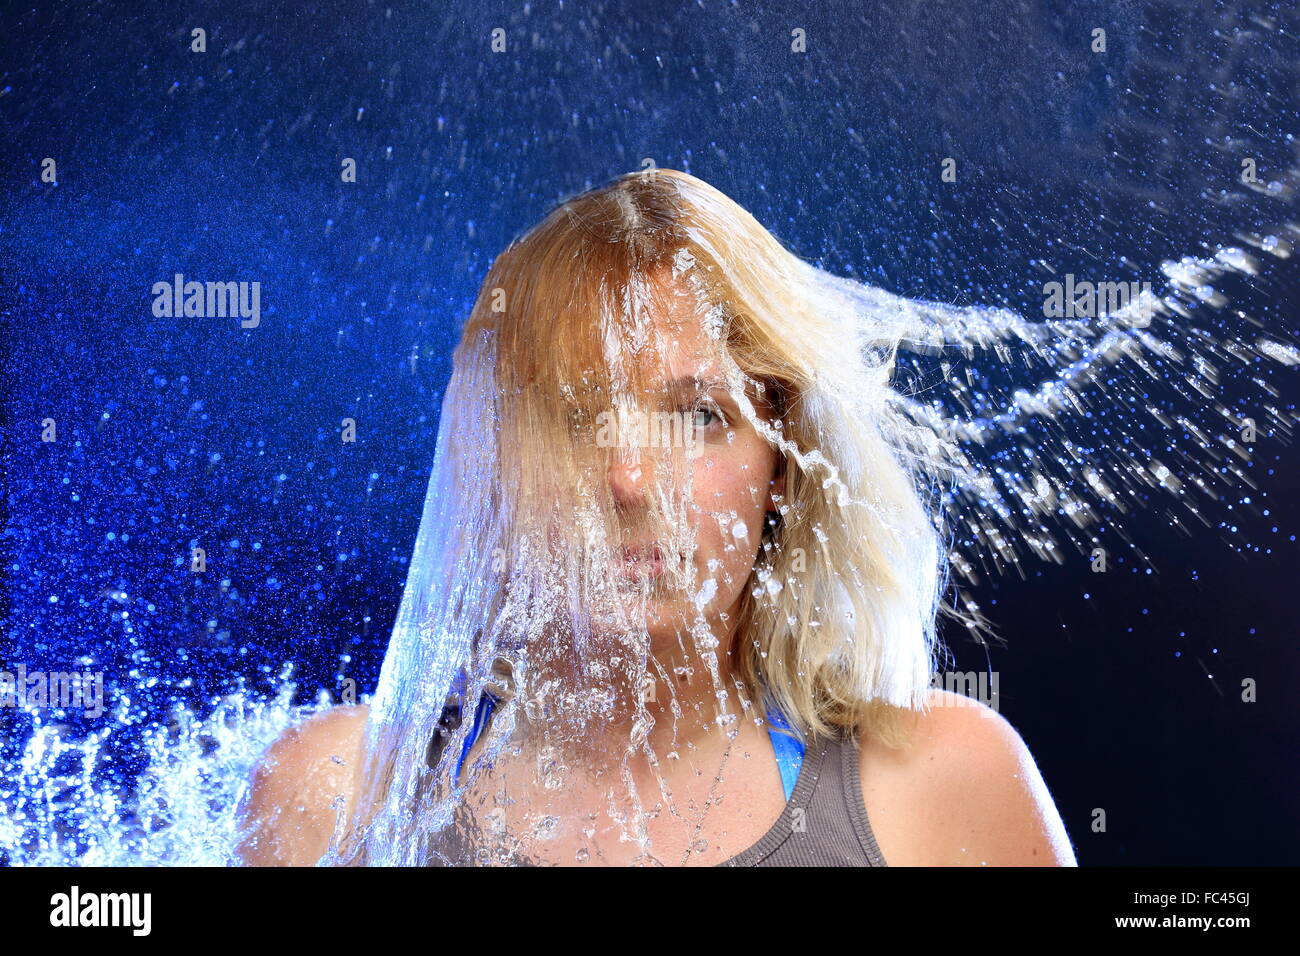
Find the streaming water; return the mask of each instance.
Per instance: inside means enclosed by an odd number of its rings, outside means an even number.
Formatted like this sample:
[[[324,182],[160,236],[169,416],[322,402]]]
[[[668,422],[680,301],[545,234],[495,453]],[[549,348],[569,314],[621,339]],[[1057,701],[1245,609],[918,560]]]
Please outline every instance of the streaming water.
[[[1057,257],[1067,237],[1043,236],[1029,268],[1059,311],[937,302],[800,260],[742,209],[703,181],[653,166],[554,211],[492,263],[463,331],[438,422],[437,447],[399,609],[362,735],[363,769],[326,864],[605,863],[660,865],[723,861],[758,840],[756,822],[707,812],[757,792],[769,706],[806,716],[822,688],[905,708],[923,701],[936,653],[935,616],[951,570],[950,614],[978,629],[982,610],[964,589],[1033,561],[1110,560],[1119,547],[1143,555],[1123,534],[1128,510],[1162,508],[1172,525],[1219,522],[1225,509],[1250,508],[1255,445],[1289,439],[1297,416],[1280,380],[1300,362],[1295,333],[1243,306],[1295,252],[1297,172],[1283,165],[1172,210],[1152,200],[1149,213],[1189,244],[1165,255],[1157,274],[1130,263],[1122,287],[1110,269],[1069,276]],[[236,864],[250,773],[273,741],[335,703],[326,692],[302,704],[292,667],[194,703],[193,687],[160,676],[156,661],[144,654],[104,691],[108,712],[89,723],[55,707],[9,708],[0,752],[0,861],[16,865]],[[441,726],[449,699],[473,707],[490,688],[502,702],[457,776],[473,720]],[[1221,9],[1210,36],[1291,35],[1275,16],[1231,21]],[[1231,84],[1238,57],[1216,45],[1196,75]],[[732,625],[746,634],[740,670],[721,670],[715,651]],[[1225,136],[1208,99],[1176,120],[1216,140]],[[946,227],[933,246],[936,260],[975,254]],[[1157,195],[1166,171],[1156,165],[1132,177]],[[964,31],[922,23],[916,28],[953,45]],[[1295,149],[1279,123],[1263,140]],[[829,221],[805,238],[834,244]],[[952,90],[939,112],[961,111]]]

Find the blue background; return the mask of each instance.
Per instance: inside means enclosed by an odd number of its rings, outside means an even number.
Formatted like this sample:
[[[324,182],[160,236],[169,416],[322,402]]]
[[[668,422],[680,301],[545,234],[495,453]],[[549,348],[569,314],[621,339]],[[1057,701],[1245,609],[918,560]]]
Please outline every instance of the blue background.
[[[124,3],[8,6],[0,100],[0,308],[3,320],[4,646],[7,662],[66,669],[87,654],[156,718],[176,699],[198,707],[243,679],[268,692],[286,659],[297,662],[303,697],[348,677],[373,690],[415,538],[452,346],[491,257],[563,198],[653,161],[697,174],[742,204],[796,253],[829,269],[917,297],[1038,310],[1048,261],[1056,272],[1158,278],[1157,265],[1281,218],[1285,208],[1236,184],[1242,155],[1278,177],[1296,160],[1297,15],[1288,5],[1047,3],[817,3],[402,4],[321,2],[285,13],[257,3],[179,4],[164,14]],[[1271,514],[1215,514],[1192,540],[1171,533],[1158,505],[1125,525],[1159,573],[1128,564],[1101,580],[1081,561],[985,584],[977,596],[1008,641],[988,653],[951,631],[958,667],[1000,671],[1003,713],[1020,729],[1040,763],[1084,863],[1300,863],[1294,820],[1297,653],[1294,605],[1297,453],[1273,437],[1253,466]],[[236,320],[153,317],[151,286],[178,271],[193,279],[261,281],[262,325],[242,330]],[[1256,283],[1229,283],[1235,304],[1277,333],[1297,328],[1295,267],[1287,264]],[[1242,675],[1261,681],[1258,705],[1237,700]],[[124,781],[139,764],[126,737],[116,772]],[[191,542],[207,549],[208,573],[188,572]],[[958,158],[958,183],[939,182],[938,162]],[[1093,26],[1108,30],[1107,54],[1088,50]],[[808,53],[790,53],[791,28],[807,30]],[[38,179],[45,156],[58,161],[57,186]],[[357,419],[357,444],[339,442],[342,418]],[[1280,405],[1293,406],[1297,384],[1282,374]],[[207,53],[189,51],[194,26],[207,29]],[[490,53],[492,28],[506,29],[507,53]],[[42,419],[58,422],[59,442],[39,441]],[[1088,830],[1096,807],[1108,810],[1108,833]],[[339,181],[344,157],[357,160],[358,182]]]

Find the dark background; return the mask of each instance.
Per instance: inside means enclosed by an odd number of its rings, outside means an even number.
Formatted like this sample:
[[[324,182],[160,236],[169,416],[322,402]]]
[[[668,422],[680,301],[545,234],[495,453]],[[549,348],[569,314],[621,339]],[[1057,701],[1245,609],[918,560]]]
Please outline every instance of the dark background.
[[[133,695],[141,720],[158,719],[177,700],[199,710],[242,678],[255,693],[270,693],[285,661],[295,661],[302,700],[349,677],[373,690],[417,530],[452,345],[491,257],[559,200],[643,164],[692,171],[735,199],[801,257],[906,295],[1039,312],[1047,271],[1157,279],[1159,264],[1295,217],[1293,205],[1240,187],[1241,156],[1280,182],[1296,164],[1298,17],[1291,4],[946,2],[871,4],[694,3],[474,4],[323,2],[278,12],[261,3],[147,5],[60,3],[3,6],[0,94],[0,317],[3,321],[3,663],[68,668],[86,654]],[[1188,535],[1171,527],[1164,499],[1129,510],[1121,526],[1147,559],[1118,550],[1111,572],[1092,575],[1085,557],[984,581],[973,593],[1006,642],[987,650],[948,629],[958,670],[990,666],[1000,673],[1001,710],[1024,735],[1055,797],[1083,864],[1297,864],[1297,762],[1297,450],[1275,429],[1256,446],[1250,498],[1204,504]],[[262,326],[244,330],[233,320],[154,318],[150,288],[178,271],[193,279],[261,281]],[[1296,263],[1274,262],[1264,277],[1224,282],[1236,308],[1282,340],[1300,328]],[[124,789],[144,761],[122,731],[106,779]],[[1268,368],[1280,409],[1295,410],[1295,371]],[[207,548],[209,574],[187,572],[191,542]],[[8,713],[5,747],[21,749],[25,728]],[[38,180],[45,156],[58,160],[58,186]],[[940,183],[938,163],[957,157],[958,183]],[[339,443],[342,418],[358,420],[357,444]],[[59,443],[39,442],[41,419],[58,421]],[[357,159],[358,183],[339,182],[342,158]],[[207,53],[190,53],[191,28],[207,29]],[[1107,53],[1089,51],[1091,28],[1107,29]],[[808,53],[790,53],[792,28],[807,30]],[[1258,704],[1241,702],[1242,679],[1258,681]],[[507,53],[490,53],[492,28],[506,29]],[[1094,809],[1106,810],[1107,832],[1091,831]],[[1225,313],[1225,336],[1250,322]],[[1247,403],[1248,380],[1224,383]]]

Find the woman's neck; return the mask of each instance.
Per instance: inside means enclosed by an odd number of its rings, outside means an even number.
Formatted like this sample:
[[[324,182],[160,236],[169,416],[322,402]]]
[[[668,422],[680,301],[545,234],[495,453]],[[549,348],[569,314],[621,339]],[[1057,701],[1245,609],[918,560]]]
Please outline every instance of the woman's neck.
[[[738,645],[729,638],[696,640],[689,631],[673,639],[655,643],[645,658],[645,668],[615,652],[576,668],[569,654],[530,654],[527,677],[521,690],[524,717],[541,736],[589,753],[594,759],[647,746],[658,756],[693,748],[709,750],[725,742],[746,712],[746,702],[753,700],[754,689],[742,686],[733,649]]]

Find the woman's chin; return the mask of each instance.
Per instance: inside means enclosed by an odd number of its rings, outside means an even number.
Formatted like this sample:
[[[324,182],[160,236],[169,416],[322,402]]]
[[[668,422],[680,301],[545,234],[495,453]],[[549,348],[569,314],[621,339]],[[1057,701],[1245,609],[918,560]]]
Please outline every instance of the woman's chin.
[[[679,653],[684,646],[689,653],[694,651],[692,634],[700,634],[701,624],[698,611],[689,600],[651,602],[644,612],[644,624],[652,649],[656,653],[670,654]],[[705,606],[703,626],[712,634],[718,634],[718,620],[711,607]]]
[[[610,608],[592,613],[591,626],[594,633],[614,635],[639,635],[648,638],[653,648],[676,646],[678,636],[689,632],[695,613],[689,602],[652,594],[629,593],[618,609]]]

